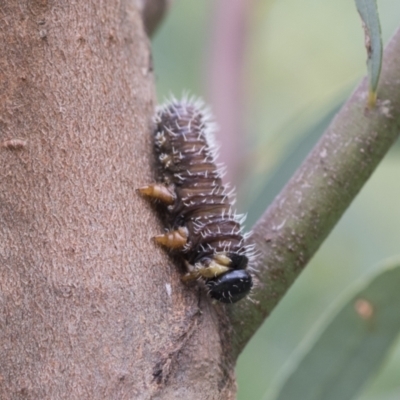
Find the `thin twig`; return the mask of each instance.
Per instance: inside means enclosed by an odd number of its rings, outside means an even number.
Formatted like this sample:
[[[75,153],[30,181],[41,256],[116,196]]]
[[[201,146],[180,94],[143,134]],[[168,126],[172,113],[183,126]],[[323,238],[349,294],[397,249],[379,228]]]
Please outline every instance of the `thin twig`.
[[[379,100],[376,109],[367,112],[365,108],[368,94],[368,86],[365,78],[335,118],[321,139],[295,174],[254,227],[253,239],[259,254],[255,275],[259,281],[250,298],[231,308],[230,317],[235,333],[234,355],[237,356],[258,328],[284,295],[333,228],[399,135],[400,125],[400,31],[399,29],[385,50],[383,67],[378,95]]]

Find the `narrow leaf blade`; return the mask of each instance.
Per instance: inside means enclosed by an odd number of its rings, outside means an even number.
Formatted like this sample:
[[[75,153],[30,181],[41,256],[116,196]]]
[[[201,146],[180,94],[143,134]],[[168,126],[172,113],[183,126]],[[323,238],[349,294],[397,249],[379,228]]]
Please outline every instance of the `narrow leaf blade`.
[[[327,324],[325,329],[297,353],[297,358],[291,364],[280,383],[268,396],[268,400],[296,400],[300,399],[315,400],[349,400],[355,396],[377,370],[400,332],[400,261],[393,266],[386,269],[359,290],[346,297],[344,304]]]
[[[377,88],[381,69],[383,50],[380,24],[376,0],[356,0],[357,9],[361,17],[365,35],[365,44],[367,51],[367,64],[369,80],[369,86],[368,107],[371,108],[375,106],[377,95]]]

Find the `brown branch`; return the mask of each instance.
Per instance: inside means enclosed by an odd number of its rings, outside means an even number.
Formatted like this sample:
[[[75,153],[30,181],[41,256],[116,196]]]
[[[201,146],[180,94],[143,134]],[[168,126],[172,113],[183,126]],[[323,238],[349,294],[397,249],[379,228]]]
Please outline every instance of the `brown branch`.
[[[400,29],[392,39],[385,51],[383,67],[378,94],[380,100],[377,108],[369,112],[365,109],[368,91],[366,78],[360,85],[333,121],[319,142],[286,186],[254,227],[254,239],[259,255],[256,267],[256,275],[259,281],[252,295],[252,301],[243,301],[231,309],[230,316],[235,333],[235,358],[239,354],[251,337],[280,300],[328,235],[399,135],[400,125]]]
[[[253,3],[246,0],[219,0],[214,3],[215,12],[213,26],[213,31],[210,38],[211,46],[209,66],[209,89],[212,108],[218,123],[218,139],[223,145],[220,150],[219,159],[227,168],[226,182],[236,183],[243,136],[243,81],[242,76],[243,70],[245,45],[247,34],[249,9]]]
[[[136,0],[137,5],[142,14],[143,21],[145,30],[150,37],[155,33],[165,16],[173,0]]]

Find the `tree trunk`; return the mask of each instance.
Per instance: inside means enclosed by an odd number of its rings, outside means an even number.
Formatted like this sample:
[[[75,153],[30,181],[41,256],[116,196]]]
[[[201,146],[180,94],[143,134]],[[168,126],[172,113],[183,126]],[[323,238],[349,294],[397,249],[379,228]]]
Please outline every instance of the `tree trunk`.
[[[228,399],[234,397],[235,387],[230,347],[229,328],[223,306],[212,304],[197,287],[187,288],[180,281],[180,272],[172,259],[149,239],[163,229],[152,206],[136,194],[135,189],[153,180],[151,160],[151,117],[154,111],[155,99],[150,47],[138,10],[133,1],[68,1],[54,0],[18,1],[6,0],[0,3],[0,138],[1,142],[0,201],[0,399]]]

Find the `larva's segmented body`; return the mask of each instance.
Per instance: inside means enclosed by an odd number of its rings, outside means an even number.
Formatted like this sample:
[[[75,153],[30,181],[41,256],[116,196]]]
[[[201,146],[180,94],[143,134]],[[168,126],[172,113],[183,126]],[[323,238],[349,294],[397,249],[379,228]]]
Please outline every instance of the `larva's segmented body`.
[[[252,286],[251,276],[246,269],[250,250],[245,244],[241,224],[241,217],[235,214],[232,208],[231,195],[222,183],[221,174],[215,163],[215,149],[211,132],[212,126],[203,107],[197,102],[190,100],[179,101],[174,100],[159,109],[156,116],[155,147],[160,183],[140,189],[143,194],[159,199],[167,205],[167,222],[172,230],[164,235],[157,236],[156,240],[167,247],[180,249],[189,272],[182,279],[186,281],[201,278],[205,281],[211,297],[223,302],[232,303],[241,299],[249,292]]]

